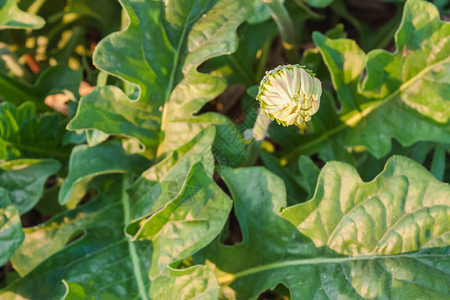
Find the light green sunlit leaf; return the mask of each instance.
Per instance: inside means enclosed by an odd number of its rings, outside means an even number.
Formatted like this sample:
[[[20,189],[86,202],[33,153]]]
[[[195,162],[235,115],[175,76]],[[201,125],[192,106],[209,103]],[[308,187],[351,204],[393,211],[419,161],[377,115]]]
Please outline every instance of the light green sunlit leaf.
[[[130,103],[128,97],[120,90],[111,87],[97,88],[87,97],[81,100],[78,113],[69,126],[71,130],[96,128],[108,134],[118,134],[118,127],[125,135],[138,137],[146,146],[156,149],[162,138],[164,141],[158,151],[162,154],[177,148],[190,140],[203,129],[214,123],[224,127],[225,132],[233,129],[231,122],[223,115],[211,113],[196,117],[192,115],[199,111],[203,105],[221,93],[226,88],[223,80],[196,72],[197,67],[207,59],[235,51],[237,44],[235,29],[250,15],[250,3],[246,0],[235,1],[223,0],[217,1],[173,1],[166,3],[159,1],[149,2],[131,1],[121,2],[130,19],[129,26],[123,31],[112,34],[100,42],[94,56],[94,62],[98,68],[139,86],[139,101]],[[105,113],[109,118],[100,117],[101,123],[88,116],[100,116]],[[147,134],[147,138],[143,138],[143,130]],[[136,126],[143,127],[138,130]]]
[[[281,283],[288,288],[292,299],[337,298],[361,299],[368,298],[445,298],[449,291],[449,267],[447,248],[449,235],[448,220],[450,188],[447,184],[440,183],[424,168],[412,160],[397,156],[388,161],[384,170],[373,182],[363,183],[354,169],[349,165],[337,162],[329,163],[322,169],[313,199],[307,202],[290,207],[279,213],[285,204],[285,191],[280,179],[262,168],[226,169],[221,173],[234,199],[235,211],[243,236],[243,242],[232,246],[224,245],[218,239],[207,248],[206,256],[221,272],[218,278],[220,283],[229,285],[236,293],[236,299],[256,299],[260,293]]]
[[[1,187],[0,190],[0,260],[0,265],[4,265],[10,258],[19,247],[22,243],[25,237],[22,228],[19,211],[17,209],[13,204],[10,199],[9,192]]]
[[[45,22],[42,18],[25,12],[19,9],[17,5],[16,0],[2,0],[0,3],[0,29],[38,29],[44,26]]]

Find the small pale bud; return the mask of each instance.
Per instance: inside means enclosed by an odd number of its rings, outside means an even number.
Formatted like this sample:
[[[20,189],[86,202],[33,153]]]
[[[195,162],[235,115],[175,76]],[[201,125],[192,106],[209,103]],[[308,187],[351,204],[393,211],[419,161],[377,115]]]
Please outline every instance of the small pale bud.
[[[316,78],[314,73],[300,65],[287,65],[280,66],[268,72],[261,81],[256,99],[261,102],[261,108],[272,120],[274,119],[280,124],[287,126],[294,124],[299,125],[303,125],[310,120],[312,115],[318,111],[320,104],[320,97],[322,93],[322,89],[320,80]]]

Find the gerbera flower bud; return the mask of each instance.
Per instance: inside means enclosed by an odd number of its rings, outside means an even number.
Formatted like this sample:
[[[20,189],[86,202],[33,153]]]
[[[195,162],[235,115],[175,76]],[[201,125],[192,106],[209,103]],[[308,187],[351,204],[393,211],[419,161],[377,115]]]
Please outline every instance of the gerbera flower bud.
[[[295,124],[300,126],[311,120],[311,116],[318,111],[320,104],[320,97],[322,93],[322,89],[320,80],[316,78],[314,73],[300,65],[287,65],[280,66],[268,72],[261,81],[256,99],[261,102],[261,108],[272,120],[274,119],[285,126]]]

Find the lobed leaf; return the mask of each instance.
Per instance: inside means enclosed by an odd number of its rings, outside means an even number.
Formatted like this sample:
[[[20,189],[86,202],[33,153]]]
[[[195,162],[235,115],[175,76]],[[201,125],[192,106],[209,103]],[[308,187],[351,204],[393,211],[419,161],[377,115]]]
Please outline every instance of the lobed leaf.
[[[221,232],[231,208],[230,198],[211,180],[213,164],[211,150],[215,129],[210,128],[169,157],[145,172],[143,176],[153,179],[157,176],[170,178],[170,173],[183,174],[184,178],[174,197],[169,198],[164,194],[159,194],[167,202],[157,203],[149,217],[138,224],[143,227],[133,239],[127,237],[125,229],[133,219],[134,196],[147,189],[136,190],[142,184],[132,182],[134,169],[144,163],[126,157],[120,147],[114,142],[91,147],[77,147],[71,161],[92,158],[93,149],[98,149],[108,160],[108,154],[115,153],[114,158],[122,163],[129,164],[129,169],[119,170],[121,174],[108,174],[93,179],[84,185],[86,189],[95,188],[98,193],[96,197],[85,204],[59,214],[42,225],[25,229],[26,237],[24,244],[17,250],[12,259],[12,264],[22,277],[13,282],[0,292],[0,297],[10,299],[21,296],[36,299],[46,299],[50,297],[83,295],[87,297],[132,299],[137,298],[148,299],[148,290],[153,295],[157,295],[169,284],[173,284],[172,295],[179,297],[186,291],[191,296],[200,298],[218,294],[218,283],[211,270],[204,266],[194,266],[182,270],[175,269],[176,263],[202,249]],[[83,166],[90,166],[89,171],[94,166],[108,166],[104,159],[89,160],[71,169],[70,181],[79,182],[87,177],[101,174],[83,172]],[[150,280],[144,273],[150,269]],[[158,189],[153,190],[157,196]]]
[[[285,203],[285,191],[280,179],[261,168],[225,169],[221,174],[232,194],[235,204],[235,211],[243,237],[242,243],[231,246],[222,245],[219,238],[206,249],[206,255],[223,274],[218,279],[221,284],[228,284],[235,291],[237,299],[256,299],[260,293],[281,284],[288,288],[292,299],[350,298],[354,299],[373,298],[445,298],[449,291],[447,248],[449,235],[448,224],[448,202],[450,187],[446,184],[440,183],[420,165],[413,161],[402,157],[395,157],[388,161],[384,171],[373,182],[363,183],[353,168],[347,164],[335,162],[327,164],[321,172],[313,199],[307,202],[289,207],[279,214]]]
[[[163,207],[177,196],[184,184],[193,165],[198,162],[202,163],[204,170],[211,179],[214,169],[214,161],[211,150],[215,135],[215,128],[209,127],[183,146],[170,153],[161,161],[145,171],[136,180],[128,191],[132,200],[131,207],[132,223],[127,229],[127,233],[133,236],[137,234],[138,230],[145,230],[145,226],[140,225],[141,221],[145,218],[151,215]]]
[[[140,224],[146,230],[140,230],[137,235],[137,239],[145,239],[152,240],[154,249],[153,256],[153,263],[150,269],[150,278],[154,278],[160,275],[161,271],[170,264],[188,257],[203,248],[219,234],[223,227],[228,217],[231,207],[231,201],[227,195],[210,179],[198,162],[191,169],[182,190],[178,196],[161,208]]]
[[[70,130],[87,129],[98,129],[108,134],[123,134],[136,137],[148,147],[156,149],[162,138],[166,139],[158,149],[159,155],[176,149],[193,138],[203,129],[213,124],[221,125],[226,132],[233,131],[233,125],[225,116],[212,113],[197,117],[192,116],[206,103],[221,93],[225,87],[223,80],[196,72],[197,67],[209,58],[234,51],[237,45],[235,30],[249,15],[250,5],[247,0],[233,1],[229,0],[213,1],[173,1],[167,4],[160,1],[142,3],[138,1],[121,2],[130,19],[128,27],[123,31],[112,34],[100,42],[94,56],[94,61],[98,68],[137,85],[139,89],[139,101],[127,103],[127,96],[121,91],[111,87],[97,88],[89,96],[82,99],[76,116],[69,126]],[[91,115],[105,122],[94,122]],[[137,125],[144,127],[138,131]],[[143,136],[145,127],[146,138]]]
[[[59,214],[39,226],[25,229],[26,237],[24,242],[14,255],[12,259],[12,264],[22,277],[13,282],[7,287],[0,291],[0,298],[5,299],[15,299],[19,297],[38,299],[54,299],[61,298],[65,293],[66,289],[63,280],[80,286],[88,297],[114,299],[134,299],[138,297],[145,299],[150,284],[145,272],[150,266],[151,246],[147,241],[131,242],[123,235],[123,226],[129,219],[128,210],[129,200],[124,193],[127,184],[120,174],[106,176],[92,183],[92,187],[97,188],[99,192],[96,198],[86,204]]]
[[[331,162],[324,167],[318,181],[314,197],[308,202],[289,207],[283,211],[282,215],[296,225],[301,232],[311,238],[317,247],[326,246],[335,251],[342,254],[355,256],[362,255],[384,255],[411,252],[421,249],[446,246],[449,242],[449,228],[441,224],[448,224],[450,186],[439,182],[419,164],[411,160],[398,156],[394,156],[387,163],[383,172],[378,175],[373,181],[366,183],[362,181],[353,167],[339,162]]]

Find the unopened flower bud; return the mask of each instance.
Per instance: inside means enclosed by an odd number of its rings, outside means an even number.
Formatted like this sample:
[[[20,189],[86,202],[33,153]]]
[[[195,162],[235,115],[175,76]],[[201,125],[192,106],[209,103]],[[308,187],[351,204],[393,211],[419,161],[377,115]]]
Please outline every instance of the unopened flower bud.
[[[318,111],[320,104],[320,97],[322,93],[322,89],[320,80],[316,78],[314,73],[300,65],[287,65],[280,66],[268,72],[261,81],[256,99],[261,102],[261,108],[272,120],[275,119],[278,123],[287,126],[294,124],[301,126],[312,119],[310,117]]]

